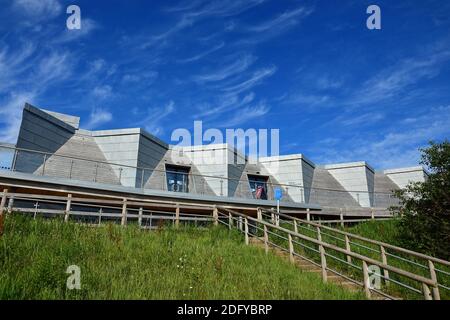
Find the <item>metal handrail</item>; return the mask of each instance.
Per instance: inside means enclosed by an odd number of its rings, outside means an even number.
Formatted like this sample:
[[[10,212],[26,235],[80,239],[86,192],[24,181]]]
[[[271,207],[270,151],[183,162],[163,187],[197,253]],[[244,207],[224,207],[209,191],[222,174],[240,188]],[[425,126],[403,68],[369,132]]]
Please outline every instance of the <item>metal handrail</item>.
[[[358,235],[353,234],[329,227],[324,228],[330,230],[337,233],[343,233],[349,237],[368,242],[373,244],[373,241],[377,241],[368,238],[364,238]],[[390,256],[395,258],[412,264],[425,269],[429,270],[429,266],[423,265],[417,262],[394,254],[388,252],[384,252],[386,256]],[[300,223],[312,224],[317,227],[318,224],[322,227],[321,223],[313,223],[280,213],[278,215],[288,217],[294,220],[302,222]],[[408,250],[406,249],[381,242],[377,242],[376,245],[382,246],[386,248],[390,248],[394,250],[401,251],[397,249]],[[350,241],[348,243],[377,253],[381,253],[381,252],[372,248],[368,247],[356,242]],[[446,265],[445,263],[441,263],[441,261],[446,261],[434,257],[425,255],[427,257],[421,256],[420,258],[428,260]],[[449,276],[450,272],[434,267],[434,270],[439,273]],[[322,234],[333,238],[338,240],[342,242],[346,241],[330,234],[321,232]],[[311,230],[301,225],[296,226],[309,231]],[[441,285],[440,286],[448,290],[450,290],[448,287]],[[273,211],[263,210],[261,212],[269,212],[273,213]],[[284,221],[289,223],[293,225],[293,223],[289,221]],[[423,255],[422,254],[412,251],[411,252]],[[263,213],[263,215],[268,217],[268,215]],[[360,219],[355,221],[361,221]],[[382,219],[376,219],[379,220],[384,220]]]
[[[261,224],[267,228],[265,229],[271,228],[282,232],[291,237],[296,237],[314,244],[320,247],[332,250],[353,258],[361,260],[365,263],[377,266],[384,270],[388,271],[421,283],[424,287],[424,293],[427,300],[431,294],[427,286],[433,287],[433,294],[435,299],[439,299],[439,295],[435,294],[434,290],[439,288],[439,284],[437,279],[428,278],[400,268],[389,265],[358,253],[353,252],[349,250],[341,248],[329,243],[322,241],[324,240],[315,239],[285,228],[275,225],[263,220],[253,218],[227,208],[218,207],[219,209],[231,214],[244,218],[246,222],[251,221]],[[424,255],[418,253],[418,255],[427,257],[427,259],[432,258],[444,262],[445,265],[450,264],[450,262]],[[314,224],[315,226],[320,228],[320,225]]]
[[[7,149],[16,151],[20,151],[64,158],[75,160],[85,161],[99,164],[103,164],[112,166],[116,166],[125,168],[142,170],[156,172],[169,172],[164,170],[146,167],[128,165],[111,162],[90,159],[63,154],[53,153],[30,149],[25,148],[21,148],[3,145],[0,145],[0,149]],[[306,186],[295,184],[286,184],[269,182],[270,186],[290,187],[299,188],[312,191],[314,190],[327,191],[339,192],[344,193],[357,193],[378,195],[390,195],[394,196],[393,192],[373,192],[361,190],[339,190],[327,188],[308,187]],[[224,180],[241,182],[248,183],[248,180],[242,179],[225,177],[208,175],[204,175],[189,173],[190,176],[196,176],[206,178],[210,178]],[[11,167],[11,171],[15,170]]]
[[[304,220],[294,217],[288,215],[281,212],[277,214],[284,217],[298,221],[302,223],[321,228],[347,236],[359,240],[366,241],[366,242],[380,246],[414,256],[423,259],[428,260],[448,266],[450,266],[450,262],[445,260],[433,257],[428,255],[413,251],[400,247],[376,240],[371,239],[355,234],[344,231],[334,228],[326,226],[321,225],[321,224],[310,221]],[[275,212],[270,211],[260,207],[260,210],[273,213]]]

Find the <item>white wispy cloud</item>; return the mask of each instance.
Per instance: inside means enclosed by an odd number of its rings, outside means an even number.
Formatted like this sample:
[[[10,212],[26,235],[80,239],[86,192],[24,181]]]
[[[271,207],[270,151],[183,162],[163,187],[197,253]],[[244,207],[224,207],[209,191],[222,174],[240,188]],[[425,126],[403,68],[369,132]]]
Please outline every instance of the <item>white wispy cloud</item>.
[[[219,50],[225,46],[225,42],[222,42],[217,45],[209,49],[194,56],[188,58],[182,59],[177,60],[178,63],[185,63],[194,62],[199,60],[205,57],[214,52]]]
[[[292,94],[286,94],[279,98],[277,100],[284,104],[297,106],[297,108],[302,107],[302,110],[293,110],[296,111],[303,112],[307,108],[313,109],[316,107],[322,107],[330,105],[330,97],[325,94],[318,95],[320,94],[309,94],[297,92]]]
[[[232,63],[219,69],[214,71],[207,74],[197,75],[193,77],[194,81],[201,83],[208,82],[214,82],[222,80],[241,73],[249,68],[249,66],[253,64],[256,59],[253,55],[245,55]]]
[[[324,125],[333,126],[359,126],[370,125],[374,123],[378,122],[384,119],[385,115],[380,112],[370,112],[366,113],[359,114],[359,113],[342,114],[328,122]]]
[[[254,26],[248,28],[249,31],[254,32],[278,32],[290,27],[297,25],[301,19],[307,16],[313,12],[313,10],[303,7],[301,7],[294,10],[288,11],[285,12],[270,20],[268,20],[258,25]]]
[[[123,75],[122,80],[123,82],[128,83],[133,83],[146,82],[144,83],[149,84],[151,83],[157,79],[159,75],[159,73],[155,71],[144,71],[146,72],[141,72],[127,73]]]
[[[2,129],[1,140],[14,143],[16,139],[19,128],[22,111],[25,102],[34,103],[43,94],[50,89],[56,84],[62,83],[70,77],[77,59],[70,52],[63,50],[55,50],[47,47],[43,50],[38,50],[41,46],[34,41],[22,39],[13,45],[7,46],[3,46],[0,50],[0,108]]]
[[[218,123],[215,125],[222,128],[234,128],[249,122],[250,121],[261,117],[265,115],[270,111],[270,107],[264,102],[261,102],[257,105],[253,106],[249,106],[241,109],[238,113],[234,113],[232,117],[227,119],[223,119]]]
[[[75,41],[88,36],[94,31],[100,27],[97,22],[89,18],[82,17],[81,24],[81,29],[74,29],[72,30],[64,29],[60,36],[59,36],[52,40],[56,44],[61,44],[70,42]]]
[[[15,143],[19,132],[22,115],[22,109],[26,102],[29,102],[34,100],[37,95],[33,92],[13,92],[8,95],[7,101],[5,104],[1,104],[0,111],[0,124],[2,124],[2,128],[0,131],[0,141],[10,143]]]
[[[243,97],[241,100],[238,95],[225,95],[219,97],[219,101],[216,106],[208,104],[203,105],[201,108],[201,112],[194,116],[196,119],[213,118],[221,117],[225,113],[238,109],[252,102],[256,95],[252,92]]]
[[[14,50],[5,46],[0,50],[0,91],[7,90],[17,85],[18,81],[21,80],[19,76],[25,72],[30,66],[28,62],[31,57],[35,54],[36,46],[31,43],[26,43],[16,50]]]
[[[316,149],[311,148],[311,153],[316,154],[316,161],[319,163],[332,163],[345,162],[359,160],[367,160],[368,162],[377,164],[377,169],[383,169],[412,166],[418,164],[420,154],[418,150],[418,146],[426,146],[429,140],[442,139],[450,135],[450,106],[441,106],[439,107],[430,108],[425,112],[409,117],[407,122],[398,121],[395,126],[388,128],[380,128],[379,134],[369,133],[363,133],[352,135],[352,137],[343,136],[339,138],[339,131],[336,131],[336,137],[328,141],[323,141]]]
[[[304,7],[300,7],[293,10],[285,12],[279,15],[274,18],[267,20],[257,25],[247,27],[245,30],[250,34],[246,39],[241,40],[240,43],[247,44],[256,44],[267,40],[273,37],[281,34],[285,32],[299,24],[302,20],[308,16],[313,13],[313,9]]]
[[[146,115],[138,124],[143,127],[152,134],[155,135],[162,134],[164,130],[162,126],[161,127],[161,122],[175,111],[175,103],[171,99],[165,106],[156,108],[152,108],[148,109]]]
[[[374,103],[391,98],[397,95],[407,89],[411,86],[425,79],[430,79],[436,77],[440,72],[440,65],[450,59],[450,50],[436,50],[427,54],[423,57],[412,57],[405,59],[394,66],[390,66],[381,71],[377,74],[366,81],[360,90],[348,100],[348,104],[367,104]]]
[[[214,17],[229,17],[238,15],[266,1],[264,0],[231,0],[227,1],[215,0],[213,1],[196,1],[187,3],[172,7],[166,8],[166,11],[181,15],[175,24],[166,31],[156,35],[146,36],[142,40],[142,36],[138,38],[142,41],[141,48],[146,49],[152,47],[164,45],[172,37],[187,28],[192,26],[203,19]]]
[[[342,80],[334,79],[327,75],[323,75],[318,77],[315,74],[316,78],[316,81],[315,81],[317,89],[321,90],[325,90],[336,89],[340,88],[344,85]]]
[[[261,83],[263,80],[271,76],[277,71],[277,67],[275,66],[270,66],[272,67],[264,68],[260,69],[254,72],[251,77],[237,84],[232,85],[228,86],[222,88],[223,91],[228,92],[232,92],[235,94],[242,93],[240,92],[246,91]]]
[[[52,52],[51,54],[41,59],[38,64],[38,76],[36,80],[40,82],[43,88],[51,84],[51,82],[57,81],[61,81],[68,78],[71,74],[72,70],[72,64],[69,60],[73,57],[67,52]]]
[[[162,33],[148,37],[145,37],[148,39],[143,40],[140,46],[143,50],[151,47],[165,45],[167,40],[173,35],[186,28],[193,25],[194,19],[183,16],[175,25],[166,31]]]
[[[177,4],[178,5],[173,5],[165,8],[164,10],[167,12],[179,12],[188,11],[196,8],[205,3],[205,0],[189,0],[187,1],[183,1]]]
[[[13,0],[13,8],[19,12],[33,18],[41,20],[51,18],[56,16],[62,12],[62,7],[58,0]]]
[[[109,98],[113,95],[113,91],[111,86],[109,85],[103,85],[99,86],[96,86],[92,91],[92,95],[96,98],[101,99],[105,99]]]
[[[88,121],[84,127],[91,130],[96,128],[100,126],[113,120],[113,116],[112,113],[107,110],[103,108],[95,107],[97,108],[93,108],[89,116],[89,120]]]
[[[186,15],[190,17],[203,18],[201,17],[221,16],[226,17],[231,16],[238,15],[248,10],[265,2],[265,0],[230,0],[226,1],[216,0],[211,1],[207,1],[199,2],[198,5],[187,12]]]

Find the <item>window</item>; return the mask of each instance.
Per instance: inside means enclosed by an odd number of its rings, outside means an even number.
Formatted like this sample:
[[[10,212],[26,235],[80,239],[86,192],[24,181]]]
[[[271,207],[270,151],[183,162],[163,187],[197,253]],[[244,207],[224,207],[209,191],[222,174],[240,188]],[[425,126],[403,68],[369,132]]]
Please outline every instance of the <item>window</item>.
[[[260,199],[267,200],[267,185],[268,177],[262,176],[252,175],[248,175],[249,182],[251,190],[255,199]]]
[[[177,166],[171,165],[166,165],[166,171],[167,183],[168,191],[177,192],[182,192],[186,193],[190,191],[188,191],[189,172],[190,168],[186,167]]]

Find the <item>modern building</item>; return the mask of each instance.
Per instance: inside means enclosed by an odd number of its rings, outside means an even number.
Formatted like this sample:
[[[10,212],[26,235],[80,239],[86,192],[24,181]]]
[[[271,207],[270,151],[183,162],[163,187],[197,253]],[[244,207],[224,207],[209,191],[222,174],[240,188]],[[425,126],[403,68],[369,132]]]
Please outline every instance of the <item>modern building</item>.
[[[23,116],[11,166],[13,171],[128,187],[161,190],[172,192],[193,193],[199,195],[273,200],[275,189],[281,189],[283,193],[283,201],[298,203],[314,203],[326,207],[386,207],[393,204],[392,190],[404,187],[410,181],[425,181],[427,173],[422,167],[392,169],[378,172],[364,161],[337,164],[317,165],[301,154],[297,154],[260,158],[258,163],[250,163],[246,157],[226,144],[214,144],[184,147],[172,146],[140,128],[92,131],[81,129],[79,117],[48,111],[26,104],[23,110]]]

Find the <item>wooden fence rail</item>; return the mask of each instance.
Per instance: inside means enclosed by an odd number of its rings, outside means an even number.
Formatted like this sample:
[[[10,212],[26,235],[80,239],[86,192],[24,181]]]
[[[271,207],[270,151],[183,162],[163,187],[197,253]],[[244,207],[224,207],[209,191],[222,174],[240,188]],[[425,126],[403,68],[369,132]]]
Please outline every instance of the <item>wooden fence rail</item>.
[[[363,286],[368,297],[373,291],[388,297],[392,297],[376,288],[371,288],[368,281],[369,275],[368,266],[378,266],[384,273],[379,275],[388,283],[396,283],[408,288],[407,284],[400,282],[392,277],[394,275],[401,276],[419,284],[420,290],[408,287],[413,291],[422,293],[425,299],[440,300],[440,289],[450,290],[450,288],[439,282],[438,274],[450,274],[436,267],[438,264],[449,268],[450,262],[382,242],[370,239],[311,221],[302,220],[288,215],[260,208],[255,208],[257,214],[255,218],[223,206],[152,200],[140,200],[129,198],[119,198],[103,199],[85,198],[70,194],[63,196],[39,195],[12,193],[2,190],[0,205],[0,214],[4,213],[7,204],[8,212],[19,211],[26,213],[58,215],[64,217],[64,221],[69,221],[74,217],[81,217],[85,216],[98,218],[98,225],[109,218],[118,219],[122,225],[126,225],[129,220],[136,220],[141,227],[145,227],[144,221],[153,220],[166,220],[178,226],[181,221],[190,221],[206,223],[210,223],[214,225],[225,224],[230,228],[238,228],[244,235],[245,243],[250,243],[250,237],[254,235],[254,227],[263,233],[262,241],[267,252],[270,245],[275,245],[289,253],[291,261],[301,253],[295,251],[295,246],[302,246],[318,254],[320,264],[307,256],[301,257],[321,267],[323,280],[327,282],[328,272],[339,274]],[[418,274],[392,265],[388,260],[388,256],[393,256],[392,252],[396,252],[420,259],[424,259],[428,264],[419,266],[429,269],[429,277]],[[343,262],[362,272],[362,283],[348,275],[343,275],[339,270],[334,270],[329,262],[330,258],[339,260],[340,258],[332,255],[333,251],[344,256]],[[380,261],[368,256],[351,250],[354,239],[372,245],[378,246],[379,250],[370,249],[380,253]],[[327,241],[325,237],[330,237],[332,233],[343,236],[344,248]],[[286,248],[271,241],[271,237],[278,237],[285,240]],[[61,209],[45,208],[39,208],[40,203],[57,205]],[[315,237],[303,234],[298,231],[303,228],[307,228],[311,232],[315,232]],[[291,223],[293,230],[283,227],[285,222]],[[23,201],[35,204],[31,207],[24,207]],[[355,265],[356,261],[361,261],[363,265]],[[414,262],[406,258],[400,257],[407,261]]]
[[[389,274],[395,274],[418,283],[422,289],[424,299],[431,299],[440,300],[439,284],[435,272],[433,262],[437,262],[446,266],[450,266],[450,262],[384,243],[362,237],[315,223],[309,222],[307,224],[316,228],[317,238],[313,238],[270,222],[273,219],[272,214],[267,216],[268,220],[258,219],[252,218],[230,209],[224,208],[219,208],[223,215],[235,217],[246,217],[247,220],[253,222],[254,227],[264,231],[264,242],[267,247],[268,229],[277,232],[279,236],[286,240],[286,247],[277,246],[287,252],[291,257],[294,253],[292,244],[293,238],[303,240],[319,248],[318,252],[320,255],[320,264],[323,280],[327,281],[327,270],[336,273],[340,273],[336,270],[332,270],[327,263],[327,257],[335,257],[330,254],[330,251],[340,253],[347,257],[347,262],[357,259],[363,262],[360,268],[363,273],[364,280],[362,284],[368,297],[371,291],[380,292],[370,287],[368,266],[376,266],[385,271],[380,276],[386,280],[395,281],[389,278]],[[323,238],[322,229],[343,234],[347,239],[356,238],[369,241],[381,246],[382,258],[382,262],[365,255],[351,251],[348,246],[342,248],[326,241]],[[413,256],[427,259],[430,263],[431,274],[430,278],[412,272],[389,264],[386,258],[385,248],[395,249],[404,253],[409,253]],[[294,218],[297,224],[305,222]],[[404,286],[414,289],[406,284],[400,283]],[[400,281],[395,280],[396,284]],[[259,227],[261,224],[263,228]]]

